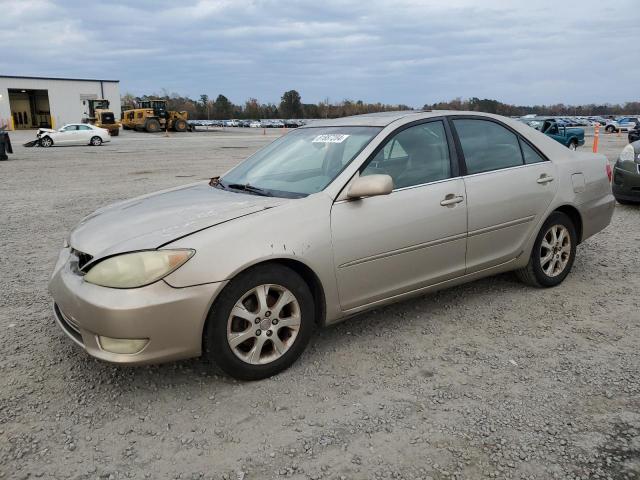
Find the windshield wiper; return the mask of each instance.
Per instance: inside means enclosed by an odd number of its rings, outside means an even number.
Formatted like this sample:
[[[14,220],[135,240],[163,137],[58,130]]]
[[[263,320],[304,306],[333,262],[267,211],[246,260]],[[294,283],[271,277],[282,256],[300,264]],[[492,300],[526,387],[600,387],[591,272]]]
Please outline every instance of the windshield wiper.
[[[272,194],[265,190],[258,187],[252,186],[248,184],[229,184],[225,185],[220,182],[218,183],[224,188],[229,188],[229,189],[245,191],[254,194],[264,196],[273,196]]]

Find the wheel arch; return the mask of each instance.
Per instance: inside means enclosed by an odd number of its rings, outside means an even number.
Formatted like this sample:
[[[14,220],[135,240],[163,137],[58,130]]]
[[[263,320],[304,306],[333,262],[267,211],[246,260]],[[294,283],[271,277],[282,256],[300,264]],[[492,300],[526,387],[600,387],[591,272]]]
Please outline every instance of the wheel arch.
[[[557,207],[554,211],[561,212],[567,215],[571,220],[576,230],[576,234],[578,239],[578,244],[582,242],[583,230],[583,222],[582,217],[579,211],[576,207],[567,204]]]
[[[247,266],[241,270],[237,271],[229,280],[230,281],[238,275],[246,271],[259,266],[270,265],[280,265],[291,269],[301,276],[311,291],[314,300],[315,316],[315,323],[319,326],[325,325],[326,315],[326,301],[324,289],[318,275],[306,264],[296,259],[281,257],[283,258],[270,258]],[[209,321],[209,315],[207,314],[202,330],[202,336],[203,348]],[[211,303],[210,310],[214,308],[221,291]]]

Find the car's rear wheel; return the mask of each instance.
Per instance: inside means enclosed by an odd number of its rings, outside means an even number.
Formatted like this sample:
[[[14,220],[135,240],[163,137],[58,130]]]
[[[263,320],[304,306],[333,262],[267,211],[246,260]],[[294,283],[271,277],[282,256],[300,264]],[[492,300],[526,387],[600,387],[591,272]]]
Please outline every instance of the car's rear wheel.
[[[569,149],[573,151],[577,150],[578,145],[577,141],[573,140],[571,140],[568,146]]]
[[[102,139],[98,136],[93,136],[90,141],[90,144],[93,146],[100,146],[102,143]]]
[[[575,259],[577,243],[577,237],[574,224],[568,216],[561,212],[553,212],[543,225],[535,241],[529,261],[526,267],[516,271],[518,278],[525,283],[539,287],[552,287],[561,283],[569,273]]]
[[[609,133],[613,133],[615,131],[615,127],[611,125],[610,125],[605,128],[605,131]]]
[[[50,137],[46,136],[40,139],[39,143],[41,147],[46,147],[44,148],[50,147],[53,145],[53,141]]]
[[[315,327],[313,295],[305,282],[294,270],[275,264],[267,264],[252,268],[240,274],[227,285],[214,304],[208,316],[204,337],[205,354],[229,375],[242,380],[256,380],[269,377],[287,368],[300,356],[307,344]]]

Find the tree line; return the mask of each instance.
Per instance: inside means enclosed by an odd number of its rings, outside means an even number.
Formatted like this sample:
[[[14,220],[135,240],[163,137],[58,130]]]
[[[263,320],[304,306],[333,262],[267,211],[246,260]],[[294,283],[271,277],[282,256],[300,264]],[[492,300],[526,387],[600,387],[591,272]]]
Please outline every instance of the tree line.
[[[412,110],[411,106],[400,104],[366,103],[361,100],[354,101],[346,99],[338,102],[332,102],[328,99],[315,103],[303,103],[300,94],[295,90],[289,90],[282,95],[279,103],[262,103],[256,98],[250,98],[240,105],[232,102],[225,96],[220,94],[214,99],[203,93],[198,99],[194,99],[165,91],[160,94],[137,97],[127,93],[122,97],[123,109],[130,108],[138,101],[149,99],[165,99],[169,110],[186,111],[191,119],[269,119],[278,118],[283,119],[296,118],[332,118],[385,111]],[[508,104],[492,99],[482,99],[474,97],[468,99],[456,98],[449,101],[423,105],[423,110],[459,110],[485,112],[509,116],[521,116],[526,114],[583,116],[592,115],[623,115],[640,113],[640,102],[629,102],[622,104],[601,104],[567,105],[563,104],[522,106]]]
[[[457,98],[447,102],[440,102],[424,105],[423,110],[455,110],[474,111],[497,114],[507,116],[523,116],[529,114],[535,114],[543,116],[593,116],[616,115],[627,115],[640,114],[640,102],[636,101],[622,104],[599,104],[567,105],[563,104],[522,106],[508,104],[492,99],[480,99],[476,97],[466,99]]]
[[[150,99],[162,99],[167,101],[168,110],[187,111],[190,119],[268,119],[331,118],[384,111],[411,110],[409,106],[400,104],[365,103],[361,100],[356,101],[348,100],[337,102],[331,102],[326,99],[315,104],[303,103],[300,94],[295,90],[290,90],[283,94],[279,103],[261,103],[257,98],[249,98],[241,105],[235,104],[222,94],[218,95],[214,100],[204,93],[197,100],[174,93],[164,92],[160,94],[136,97],[131,94],[125,94],[122,98],[122,109],[131,108],[139,101]]]

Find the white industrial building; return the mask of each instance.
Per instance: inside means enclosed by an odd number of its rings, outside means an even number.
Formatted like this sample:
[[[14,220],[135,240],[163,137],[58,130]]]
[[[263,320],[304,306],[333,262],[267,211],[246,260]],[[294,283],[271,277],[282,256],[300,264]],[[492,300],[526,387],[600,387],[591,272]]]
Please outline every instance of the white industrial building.
[[[44,127],[51,128],[58,128],[67,123],[81,122],[83,118],[87,116],[88,108],[86,100],[91,99],[107,99],[116,118],[120,118],[121,107],[120,102],[119,80],[58,78],[38,77],[27,77],[0,75],[0,125],[12,130]]]

